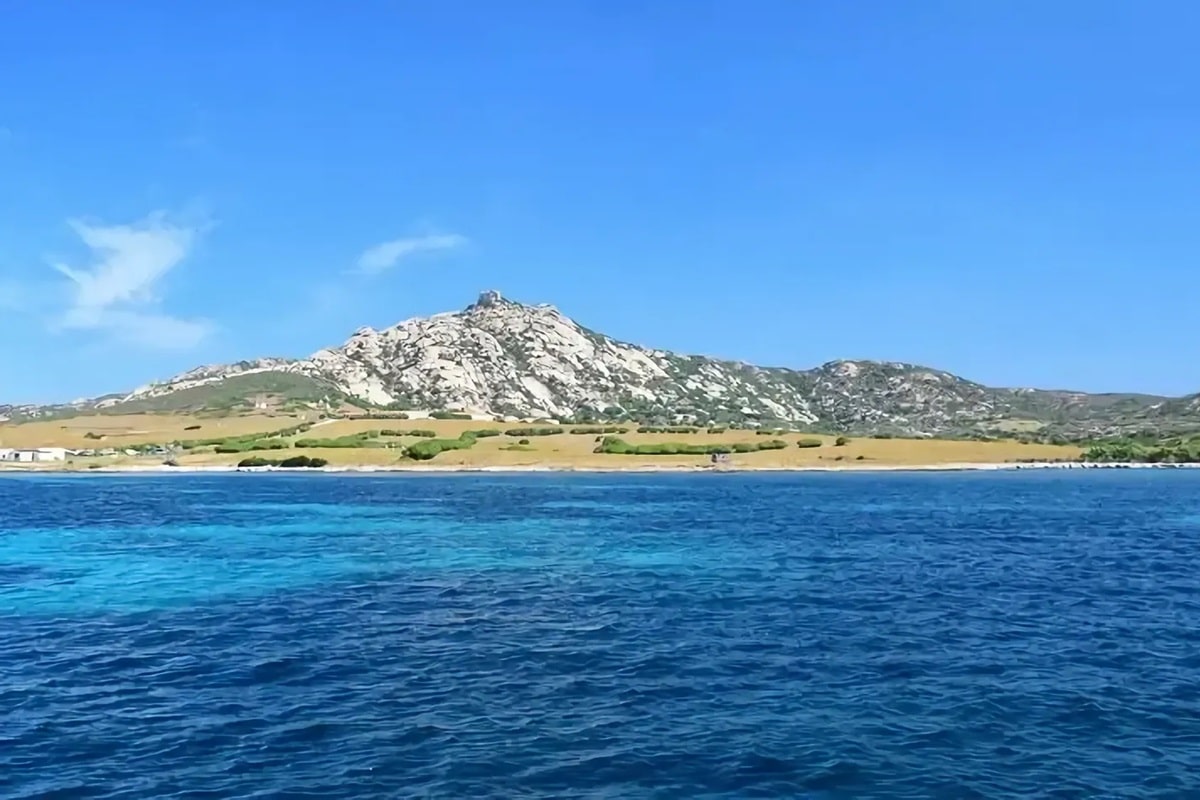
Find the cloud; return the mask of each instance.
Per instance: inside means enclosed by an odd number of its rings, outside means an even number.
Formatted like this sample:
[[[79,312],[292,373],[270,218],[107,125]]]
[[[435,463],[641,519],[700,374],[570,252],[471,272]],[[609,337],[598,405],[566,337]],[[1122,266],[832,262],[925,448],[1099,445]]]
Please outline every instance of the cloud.
[[[211,323],[203,320],[185,320],[168,315],[160,309],[162,299],[160,283],[167,274],[187,258],[199,234],[198,228],[170,224],[162,213],[156,213],[135,224],[106,226],[89,224],[76,220],[69,223],[91,252],[91,264],[83,269],[59,263],[52,267],[70,280],[71,304],[56,320],[57,328],[105,331],[126,343],[163,349],[181,349],[195,346],[212,331]]]
[[[417,237],[403,238],[381,243],[366,249],[358,259],[358,270],[364,274],[375,275],[392,268],[403,259],[421,253],[456,249],[468,243],[466,238],[456,234],[431,234]]]

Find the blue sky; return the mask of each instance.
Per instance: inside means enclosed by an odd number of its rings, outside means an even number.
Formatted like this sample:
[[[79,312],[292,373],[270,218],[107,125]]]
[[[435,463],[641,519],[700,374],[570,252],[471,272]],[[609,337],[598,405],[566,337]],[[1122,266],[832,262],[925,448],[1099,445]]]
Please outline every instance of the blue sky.
[[[992,384],[1182,393],[1200,390],[1196,316],[1200,287],[1200,64],[1193,56],[1200,6],[1184,2],[880,2],[542,0],[319,3],[72,3],[49,1],[9,6],[0,25],[0,346],[0,402],[61,400],[128,388],[196,365],[267,355],[302,355],[345,339],[356,328],[462,307],[488,287],[527,302],[551,302],[590,327],[633,342],[770,364],[807,367],[838,357],[922,362]]]

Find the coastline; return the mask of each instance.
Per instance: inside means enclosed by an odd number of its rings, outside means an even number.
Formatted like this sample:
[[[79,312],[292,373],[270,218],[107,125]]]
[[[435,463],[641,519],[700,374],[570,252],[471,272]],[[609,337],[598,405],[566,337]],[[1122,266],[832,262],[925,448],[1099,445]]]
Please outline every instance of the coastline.
[[[1049,470],[1085,471],[1102,470],[1161,470],[1168,471],[1200,469],[1200,463],[1173,464],[1132,462],[1092,463],[1070,462],[1045,462],[1019,463],[962,463],[817,466],[732,466],[716,468],[706,465],[689,466],[648,464],[623,467],[577,467],[558,465],[512,465],[508,466],[432,465],[385,466],[379,465],[343,465],[314,468],[240,467],[233,465],[124,465],[82,470],[35,466],[0,466],[0,474],[91,475],[194,475],[242,473],[251,474],[273,473],[288,474],[449,475],[456,474],[546,474],[563,473],[586,474],[657,473],[710,474],[780,473],[815,473],[978,472]]]

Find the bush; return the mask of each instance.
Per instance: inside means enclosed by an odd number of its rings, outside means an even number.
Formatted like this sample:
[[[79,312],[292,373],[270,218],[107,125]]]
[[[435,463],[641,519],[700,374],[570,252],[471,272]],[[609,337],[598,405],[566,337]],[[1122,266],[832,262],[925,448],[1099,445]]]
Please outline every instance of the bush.
[[[201,429],[202,425],[189,425],[184,428],[185,431],[192,431]]]
[[[100,440],[104,438],[104,436],[91,431],[85,433],[83,438],[93,440]]]
[[[284,468],[319,468],[328,465],[327,459],[297,455],[281,460],[266,459],[258,456],[246,458],[238,462],[238,467],[257,467],[276,466]]]
[[[246,458],[238,462],[237,467],[261,467],[273,465],[277,462],[258,456]]]
[[[413,444],[406,449],[405,454],[408,458],[415,460],[428,460],[432,459],[441,453],[448,450],[466,449],[474,444],[474,439],[431,439]]]
[[[443,411],[435,411],[430,413],[430,418],[438,420],[468,420],[472,419],[472,415],[463,412]]]
[[[290,443],[283,440],[273,439],[269,440],[228,440],[214,448],[216,453],[236,453],[253,451],[286,449],[290,447]]]
[[[834,442],[834,446],[841,447],[847,445],[850,441],[847,437],[843,436],[838,436]]]
[[[585,427],[575,427],[570,430],[570,434],[581,435],[595,435],[618,434],[623,434],[628,432],[627,428],[612,426],[587,426]]]
[[[1144,445],[1128,440],[1117,440],[1106,442],[1094,443],[1084,453],[1081,459],[1087,462],[1111,463],[1116,462],[1147,463],[1200,463],[1200,446],[1194,439],[1186,444],[1178,440],[1164,442],[1154,445]]]
[[[818,439],[806,438],[804,439],[800,439],[797,443],[798,448],[820,448],[824,443]]]
[[[436,438],[418,442],[406,448],[405,455],[409,458],[415,460],[431,460],[441,453],[448,450],[454,450],[469,449],[474,445],[481,434],[486,437],[496,435],[496,433],[481,431],[466,431],[457,439]]]
[[[633,445],[617,437],[605,437],[593,452],[605,454],[626,455],[698,455],[727,454],[731,452],[745,453],[786,448],[788,443],[780,440],[761,442],[736,443],[732,445],[714,444],[699,444],[676,442],[648,443]]]
[[[691,426],[668,426],[664,427],[656,426],[643,426],[638,428],[637,432],[644,434],[694,434],[699,432],[699,428]]]
[[[526,438],[523,438],[518,441],[518,445],[522,446],[526,446],[530,444],[530,440]]]
[[[434,430],[422,429],[409,430],[401,429],[384,429],[378,432],[381,437],[403,437],[408,436],[426,438],[436,438],[438,434]]]
[[[562,427],[536,427],[534,428],[516,428],[505,430],[505,435],[513,437],[525,437],[559,435],[566,430]]]
[[[303,455],[299,455],[284,459],[278,463],[279,466],[285,468],[318,468],[326,466],[328,463],[326,459],[320,458],[316,458]]]
[[[295,442],[295,447],[300,448],[360,448],[369,446],[368,440],[379,436],[380,431],[368,431],[363,433],[332,438],[308,438],[300,439]]]
[[[469,435],[478,438],[487,438],[499,436],[501,435],[501,431],[497,429],[481,429],[479,430],[474,430],[468,431],[463,435]]]

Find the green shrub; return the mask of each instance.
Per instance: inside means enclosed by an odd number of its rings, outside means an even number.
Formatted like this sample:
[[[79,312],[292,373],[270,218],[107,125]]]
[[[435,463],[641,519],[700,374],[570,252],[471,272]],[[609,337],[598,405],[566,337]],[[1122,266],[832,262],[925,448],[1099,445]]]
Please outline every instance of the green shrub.
[[[841,447],[847,445],[851,440],[844,436],[838,436],[835,441],[834,444],[835,447]]]
[[[545,436],[564,434],[565,430],[563,427],[536,427],[532,428],[516,428],[505,430],[505,435],[513,437],[522,437]]]
[[[481,429],[468,431],[463,435],[470,435],[476,438],[487,438],[500,436],[502,432],[497,429]]]
[[[1185,444],[1179,440],[1168,440],[1155,444],[1145,445],[1129,440],[1116,440],[1112,441],[1093,443],[1083,454],[1082,459],[1088,462],[1177,463],[1200,463],[1200,444],[1193,440]]]
[[[805,439],[801,439],[797,442],[797,446],[802,449],[807,448],[820,448],[824,443],[818,439],[806,438]]]
[[[468,420],[472,419],[472,415],[463,412],[443,411],[434,411],[429,414],[430,418],[438,420]]]
[[[523,446],[527,446],[530,444],[530,440],[526,438],[523,438],[518,441],[518,445]]]
[[[233,440],[228,440],[221,445],[217,445],[213,450],[217,453],[237,453],[261,450],[272,450],[285,449],[290,446],[288,442],[280,440],[261,440],[257,441]]]
[[[408,447],[405,452],[406,457],[416,460],[430,460],[445,451],[451,450],[468,449],[475,443],[474,437],[463,437],[458,439],[434,439],[418,442]]]
[[[313,427],[312,423],[302,423],[291,427],[282,429],[266,435],[272,437],[288,437],[308,431]],[[263,434],[258,437],[262,438]]]
[[[316,458],[303,455],[298,455],[284,459],[277,464],[284,468],[317,468],[327,466],[327,460],[322,458]]]
[[[698,455],[727,454],[731,452],[748,453],[764,450],[782,449],[787,446],[786,442],[779,440],[763,442],[736,443],[732,445],[670,442],[631,444],[617,437],[605,437],[594,450],[595,453],[622,455]]]
[[[409,430],[401,429],[383,429],[378,433],[382,437],[404,437],[408,436],[426,438],[436,438],[438,434],[434,430],[422,429]]]
[[[202,425],[189,425],[184,428],[185,431],[192,431],[201,429]]]
[[[569,432],[576,435],[595,435],[618,434],[623,434],[628,432],[627,428],[612,426],[586,426],[572,428]]]
[[[363,433],[332,438],[304,438],[296,440],[295,447],[300,448],[360,448],[369,446],[368,440],[379,436],[380,431],[368,431]]]
[[[237,467],[260,467],[273,465],[277,462],[258,456],[254,456],[243,459],[237,463]]]
[[[258,456],[246,458],[238,462],[238,467],[255,467],[276,466],[284,468],[319,468],[328,465],[327,459],[310,457],[303,455],[297,455],[280,460],[268,459]]]

